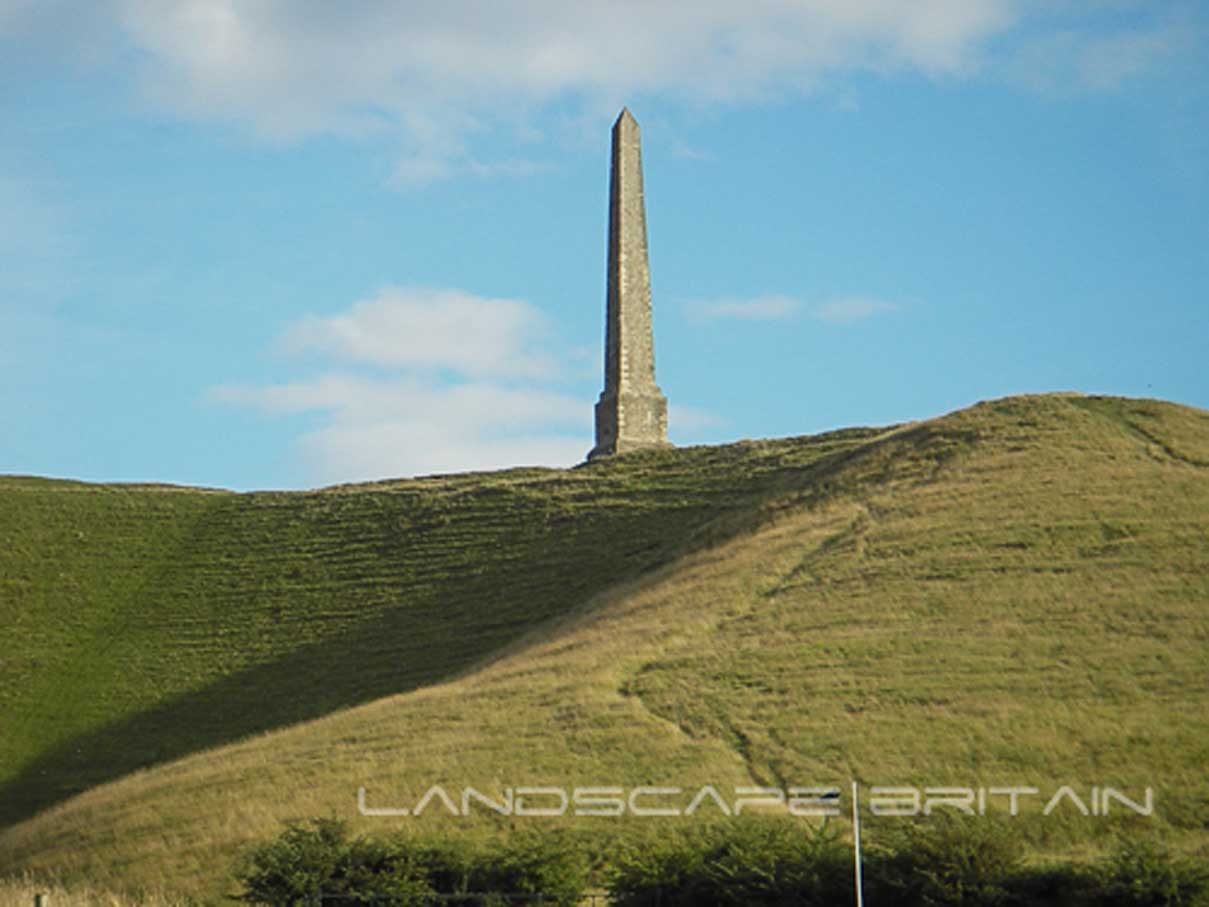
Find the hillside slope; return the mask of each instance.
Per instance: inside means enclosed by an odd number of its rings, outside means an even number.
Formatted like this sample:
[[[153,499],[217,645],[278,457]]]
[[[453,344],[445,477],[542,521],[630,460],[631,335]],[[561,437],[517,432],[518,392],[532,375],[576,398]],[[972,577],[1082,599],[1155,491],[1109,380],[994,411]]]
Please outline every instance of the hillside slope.
[[[332,813],[356,819],[356,790],[366,786],[373,806],[412,806],[431,784],[496,792],[519,785],[672,785],[683,788],[802,784],[1035,785],[1048,792],[1060,785],[1155,789],[1155,816],[1083,817],[1070,808],[1046,820],[1023,818],[1025,833],[1046,851],[1095,846],[1121,827],[1162,832],[1190,848],[1206,849],[1209,745],[1209,414],[1167,403],[1048,395],[998,401],[875,437],[779,476],[780,490],[722,517],[710,537],[716,542],[614,586],[553,624],[546,624],[476,671],[140,773],[93,790],[0,834],[0,865],[71,873],[114,885],[160,883],[213,896],[228,889],[231,860],[248,841],[271,834],[284,817]],[[480,835],[510,821],[577,822],[610,834],[640,821],[500,819],[481,809],[462,819],[433,808],[418,819],[359,818],[364,829],[402,825]],[[641,462],[653,477],[706,453],[682,450]],[[613,471],[583,471],[574,481],[609,481]],[[796,441],[805,458],[818,442]],[[716,468],[701,460],[694,475]]]
[[[0,827],[109,779],[195,751],[454,676],[547,619],[574,607],[608,586],[668,561],[720,514],[741,512],[796,481],[812,461],[872,435],[858,429],[816,438],[653,453],[576,470],[519,470],[334,488],[315,492],[241,494],[156,486],[111,486],[0,476]]]

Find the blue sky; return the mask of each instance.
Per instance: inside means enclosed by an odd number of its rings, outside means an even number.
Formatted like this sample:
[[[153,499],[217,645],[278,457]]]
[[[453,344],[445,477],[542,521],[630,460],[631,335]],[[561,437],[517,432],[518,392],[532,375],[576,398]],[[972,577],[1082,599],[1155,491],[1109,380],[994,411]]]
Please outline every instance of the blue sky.
[[[1209,6],[1196,2],[973,0],[762,0],[758,2],[321,2],[317,0],[0,0],[0,471],[108,481],[162,481],[243,489],[311,487],[338,482],[530,464],[573,465],[592,447],[592,406],[601,388],[609,126],[624,103],[642,124],[658,379],[671,404],[671,439],[686,445],[921,419],[1000,395],[1058,390],[1157,397],[1209,408]]]

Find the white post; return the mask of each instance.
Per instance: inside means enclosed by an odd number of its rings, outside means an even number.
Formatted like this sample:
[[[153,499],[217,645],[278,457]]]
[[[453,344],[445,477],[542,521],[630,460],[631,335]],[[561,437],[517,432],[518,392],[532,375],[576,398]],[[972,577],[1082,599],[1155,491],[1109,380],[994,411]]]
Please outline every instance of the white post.
[[[857,907],[863,907],[862,876],[861,858],[860,827],[858,803],[858,782],[852,781],[853,809],[855,890]]]

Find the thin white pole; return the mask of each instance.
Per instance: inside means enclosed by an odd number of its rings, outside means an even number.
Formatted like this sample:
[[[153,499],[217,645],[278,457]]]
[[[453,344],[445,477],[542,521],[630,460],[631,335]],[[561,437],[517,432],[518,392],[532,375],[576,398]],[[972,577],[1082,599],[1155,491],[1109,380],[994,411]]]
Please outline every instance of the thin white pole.
[[[854,848],[854,860],[856,907],[863,907],[862,877],[860,831],[859,811],[858,806],[858,783],[853,780],[852,785],[853,808]]]

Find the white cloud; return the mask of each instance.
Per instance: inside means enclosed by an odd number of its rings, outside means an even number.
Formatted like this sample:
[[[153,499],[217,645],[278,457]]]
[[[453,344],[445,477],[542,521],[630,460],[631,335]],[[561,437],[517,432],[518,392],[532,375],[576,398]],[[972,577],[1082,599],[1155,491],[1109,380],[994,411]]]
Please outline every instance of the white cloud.
[[[1195,46],[1198,41],[1198,28],[1187,23],[1163,22],[1106,31],[1099,31],[1086,28],[1061,28],[1033,36],[1022,42],[1006,65],[1007,76],[1012,80],[1041,92],[1064,94],[1082,91],[1106,91],[1115,89],[1125,82],[1153,71]]]
[[[268,415],[318,414],[323,424],[297,439],[297,447],[315,482],[328,483],[527,465],[568,466],[582,460],[590,446],[592,405],[553,388],[549,379],[564,372],[563,364],[545,353],[541,342],[550,333],[539,311],[523,301],[479,297],[459,290],[390,288],[334,317],[306,317],[285,330],[278,344],[288,351],[313,353],[340,362],[374,367],[372,374],[330,369],[315,378],[263,386],[223,385],[209,390],[210,400],[252,408]]]
[[[576,0],[410,0],[364,0],[353,5],[317,0],[102,0],[81,4],[58,0],[1,0],[0,41],[39,60],[106,60],[135,68],[137,83],[150,104],[176,115],[235,123],[270,141],[290,141],[313,134],[377,135],[398,148],[400,160],[391,183],[411,189],[460,175],[516,175],[545,167],[522,159],[487,160],[471,152],[486,135],[533,136],[540,113],[556,109],[564,127],[591,113],[594,136],[601,116],[638,97],[661,97],[698,105],[782,98],[826,87],[836,89],[843,105],[855,96],[842,80],[850,73],[918,71],[932,77],[964,77],[984,71],[1046,85],[1073,66],[1077,79],[1090,86],[1113,86],[1189,46],[1193,31],[1177,22],[1158,23],[1146,4],[1071,3],[1060,0],[701,0]]]
[[[494,105],[522,106],[567,94],[616,95],[665,90],[703,101],[749,97],[777,87],[801,88],[832,69],[912,67],[931,73],[957,72],[968,66],[980,43],[1012,22],[1009,0],[920,0],[910,5],[889,0],[763,0],[742,4],[721,0],[652,4],[643,0],[534,0],[395,3],[384,0],[348,5],[284,0],[251,3],[223,0],[119,0],[117,10],[128,36],[147,57],[146,80],[164,103],[193,112],[246,119],[259,130],[275,135],[373,126],[374,122],[418,116],[439,129],[450,107],[487,116]]]
[[[728,0],[652,3],[647,0],[511,0],[506,4],[487,0],[365,0],[352,6],[320,0],[96,0],[87,4],[87,54],[137,66],[138,81],[149,102],[176,115],[241,123],[263,138],[285,141],[319,133],[402,135],[412,174],[428,161],[465,157],[469,138],[486,128],[530,129],[534,113],[553,102],[591,109],[641,95],[663,95],[693,102],[724,102],[789,94],[811,89],[830,74],[854,70],[916,69],[936,76],[974,69],[985,41],[1013,24],[1012,0],[755,0],[741,4]],[[85,55],[74,42],[70,55],[57,53],[80,18],[78,4],[45,0],[18,5],[0,24],[61,59]],[[511,169],[509,162],[481,161],[482,167]]]
[[[211,397],[220,401],[251,406],[271,414],[293,414],[317,411],[332,411],[348,422],[363,422],[381,419],[412,419],[431,412],[450,413],[449,424],[474,426],[476,435],[505,429],[526,429],[548,424],[570,425],[589,420],[590,405],[560,393],[532,388],[509,388],[485,382],[457,382],[445,385],[413,375],[389,378],[376,378],[340,373],[328,373],[316,379],[259,387],[224,385],[211,389]]]
[[[306,316],[286,331],[279,344],[290,352],[316,352],[343,360],[381,366],[450,371],[472,376],[525,377],[549,377],[557,371],[556,363],[539,347],[549,330],[545,317],[536,308],[520,300],[478,297],[458,290],[388,287],[371,299],[359,301],[346,313],[330,317]]]
[[[270,417],[309,415],[321,424],[296,438],[295,445],[312,481],[322,484],[532,465],[567,467],[583,460],[591,445],[593,401],[569,395],[558,387],[566,374],[595,359],[596,352],[572,347],[556,358],[544,351],[555,346],[541,313],[523,301],[480,297],[454,289],[407,289],[395,287],[353,305],[344,313],[327,317],[308,316],[285,328],[277,344],[287,352],[318,354],[324,360],[323,371],[314,377],[259,386],[230,384],[212,387],[206,395],[211,401],[249,408]],[[687,438],[724,423],[709,411],[673,404],[670,416],[671,432]]]
[[[443,422],[414,422],[383,421],[351,425],[337,424],[304,436],[300,442],[306,459],[319,482],[329,484],[384,477],[415,476],[498,469],[507,466],[542,466],[567,467],[583,460],[591,444],[578,436],[546,435],[485,440],[477,437],[465,437]]]
[[[726,299],[714,301],[698,301],[689,303],[686,308],[691,318],[710,321],[725,319],[752,320],[781,320],[791,317],[800,309],[801,303],[794,298],[782,295],[773,294],[745,299]]]
[[[899,306],[894,303],[862,297],[851,297],[828,301],[815,307],[812,313],[818,319],[831,324],[844,324],[867,319],[875,315],[899,310]]]
[[[298,444],[316,482],[326,483],[497,468],[518,465],[568,466],[582,460],[590,445],[591,403],[541,388],[509,388],[482,382],[440,384],[415,376],[372,378],[343,374],[328,374],[312,380],[261,387],[224,386],[211,389],[211,399],[255,408],[269,414],[328,413],[327,424],[300,437]]]

